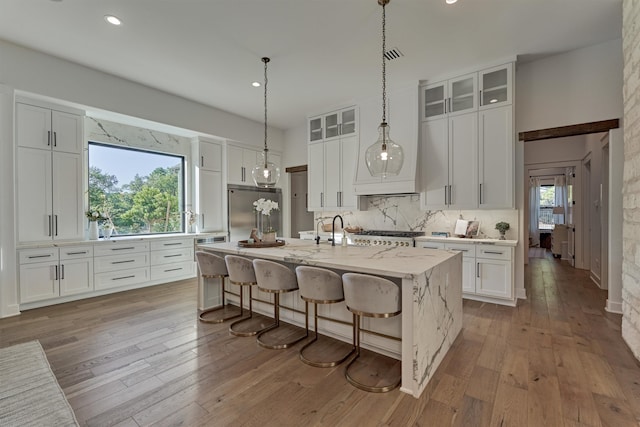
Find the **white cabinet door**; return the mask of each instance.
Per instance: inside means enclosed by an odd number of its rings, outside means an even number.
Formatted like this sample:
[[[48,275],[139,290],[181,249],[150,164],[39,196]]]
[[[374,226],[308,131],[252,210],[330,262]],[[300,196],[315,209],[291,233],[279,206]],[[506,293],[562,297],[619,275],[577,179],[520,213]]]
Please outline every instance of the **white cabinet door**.
[[[430,120],[422,123],[421,139],[421,171],[420,169],[422,191],[421,196],[421,209],[436,210],[445,208],[448,204],[449,168],[449,151],[448,136],[449,132],[448,119],[446,117],[438,119]]]
[[[313,117],[308,119],[308,142],[310,143],[320,141],[322,141],[324,137],[324,131],[323,119],[322,115],[317,117]]]
[[[452,114],[463,113],[477,110],[477,100],[476,96],[477,78],[477,72],[449,80],[448,90],[449,94],[449,99],[447,111],[450,115]]]
[[[83,132],[83,117],[73,114],[52,110],[52,144],[54,151],[59,151],[71,153],[81,154],[83,150],[84,137]]]
[[[16,171],[17,177],[17,190],[18,242],[29,242],[51,240],[53,233],[52,194],[52,151],[18,147]]]
[[[310,144],[308,147],[308,211],[319,211],[323,209],[324,199],[324,169],[324,143],[320,143]]]
[[[76,259],[60,260],[60,296],[71,295],[86,292],[90,292],[94,290],[93,262],[93,258],[86,258],[82,259]]]
[[[514,207],[514,178],[513,169],[514,157],[513,110],[509,104],[505,106],[483,110],[479,112],[479,174],[480,194],[479,207],[490,209],[505,209]]]
[[[510,299],[514,298],[511,290],[511,261],[477,258],[476,261],[476,293],[480,295]]]
[[[421,94],[421,118],[422,120],[439,118],[445,116],[447,112],[447,103],[448,99],[447,82],[443,81],[425,86],[421,86],[420,90]]]
[[[243,149],[235,146],[227,145],[227,177],[228,183],[237,184],[241,185],[245,183],[246,171],[244,168],[243,157]]]
[[[466,293],[476,293],[476,265],[474,257],[463,257],[462,270],[462,291]]]
[[[198,211],[200,215],[200,221],[201,231],[215,231],[224,230],[224,201],[222,179],[222,173],[218,171],[201,170],[199,172],[199,206]]]
[[[503,65],[484,70],[479,73],[480,105],[480,109],[493,107],[506,104],[512,104],[512,95],[513,63]]]
[[[199,163],[199,167],[206,170],[213,171],[222,171],[222,145],[220,144],[201,141],[199,143],[199,152],[200,156]]]
[[[59,297],[58,261],[47,263],[40,263],[20,265],[20,302],[25,303],[39,301]]]
[[[43,149],[50,149],[52,140],[51,129],[51,110],[44,108],[26,104],[16,103],[16,139],[19,147],[27,147]]]
[[[357,209],[358,205],[356,196],[354,190],[354,182],[356,167],[357,157],[358,141],[356,136],[341,138],[340,156],[341,160],[340,169],[340,176],[341,180],[340,187],[340,208]]]
[[[341,171],[341,143],[339,139],[333,139],[324,143],[325,171],[324,208],[330,210],[339,208],[339,202],[341,187],[341,181],[340,177]]]
[[[461,209],[477,209],[479,187],[478,186],[477,151],[477,113],[468,113],[449,118],[449,190],[448,199],[450,208]]]
[[[52,199],[53,205],[53,231],[54,239],[72,239],[83,240],[84,236],[83,224],[84,222],[82,193],[83,195],[83,181],[82,176],[83,168],[81,155],[62,152],[54,152],[52,165],[53,187],[52,186],[53,195]]]

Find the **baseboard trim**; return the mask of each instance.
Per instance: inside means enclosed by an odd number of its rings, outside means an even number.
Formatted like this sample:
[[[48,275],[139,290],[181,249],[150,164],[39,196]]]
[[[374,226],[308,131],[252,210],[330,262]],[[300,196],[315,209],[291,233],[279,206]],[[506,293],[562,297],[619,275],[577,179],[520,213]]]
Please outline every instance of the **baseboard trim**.
[[[2,311],[0,318],[4,318],[9,317],[16,316],[21,314],[20,309],[18,304],[13,304],[6,307],[6,311]]]
[[[618,314],[622,314],[622,303],[620,302],[613,302],[607,299],[605,309],[608,312]]]
[[[526,289],[522,288],[518,289],[516,289],[516,298],[519,299],[527,299],[526,293]]]

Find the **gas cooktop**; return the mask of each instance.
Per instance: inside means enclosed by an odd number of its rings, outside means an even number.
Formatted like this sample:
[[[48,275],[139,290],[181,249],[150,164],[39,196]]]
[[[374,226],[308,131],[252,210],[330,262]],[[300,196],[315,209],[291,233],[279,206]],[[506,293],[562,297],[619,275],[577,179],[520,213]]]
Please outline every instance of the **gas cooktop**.
[[[425,232],[417,231],[406,231],[384,230],[366,230],[359,232],[352,234],[359,235],[369,236],[390,237],[398,237],[413,238],[423,236],[425,235]]]

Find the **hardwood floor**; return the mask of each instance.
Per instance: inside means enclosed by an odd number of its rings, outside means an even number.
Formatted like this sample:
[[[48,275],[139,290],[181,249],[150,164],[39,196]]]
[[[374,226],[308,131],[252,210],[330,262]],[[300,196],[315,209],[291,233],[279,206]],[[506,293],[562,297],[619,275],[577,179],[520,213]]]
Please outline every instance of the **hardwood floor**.
[[[318,369],[300,363],[297,353],[301,343],[288,350],[269,350],[258,347],[254,338],[230,337],[225,324],[200,324],[196,319],[196,281],[186,281],[29,311],[18,317],[0,320],[0,347],[35,339],[41,341],[54,372],[82,425],[97,426],[179,425],[246,426],[356,425],[425,426],[637,426],[640,420],[640,365],[621,339],[620,316],[604,312],[606,292],[596,288],[584,271],[573,269],[550,257],[532,260],[526,271],[527,299],[514,308],[469,301],[464,302],[464,328],[422,397],[418,400],[396,390],[385,394],[370,394],[354,388],[343,379],[343,367]]]

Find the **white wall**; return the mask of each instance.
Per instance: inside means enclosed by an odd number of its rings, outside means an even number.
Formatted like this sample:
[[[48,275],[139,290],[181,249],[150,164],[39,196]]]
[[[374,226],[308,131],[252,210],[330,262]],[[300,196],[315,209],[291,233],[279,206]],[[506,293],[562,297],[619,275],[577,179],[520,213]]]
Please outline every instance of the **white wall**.
[[[603,134],[591,134],[586,136],[586,147],[591,159],[591,178],[589,200],[585,200],[585,207],[589,209],[590,230],[589,243],[590,260],[589,265],[591,278],[597,285],[601,287],[601,273],[602,269],[601,250],[601,214],[602,201],[601,192],[602,178],[601,174],[602,168],[602,141]]]
[[[623,113],[622,98],[622,43],[620,38],[612,41],[576,50],[535,61],[518,65],[516,75],[516,129],[521,132],[617,118],[621,118]]]
[[[586,155],[586,136],[582,135],[563,138],[536,141],[532,141],[524,143],[524,163],[529,165],[538,164],[542,164],[552,162],[558,162],[580,160]]]

